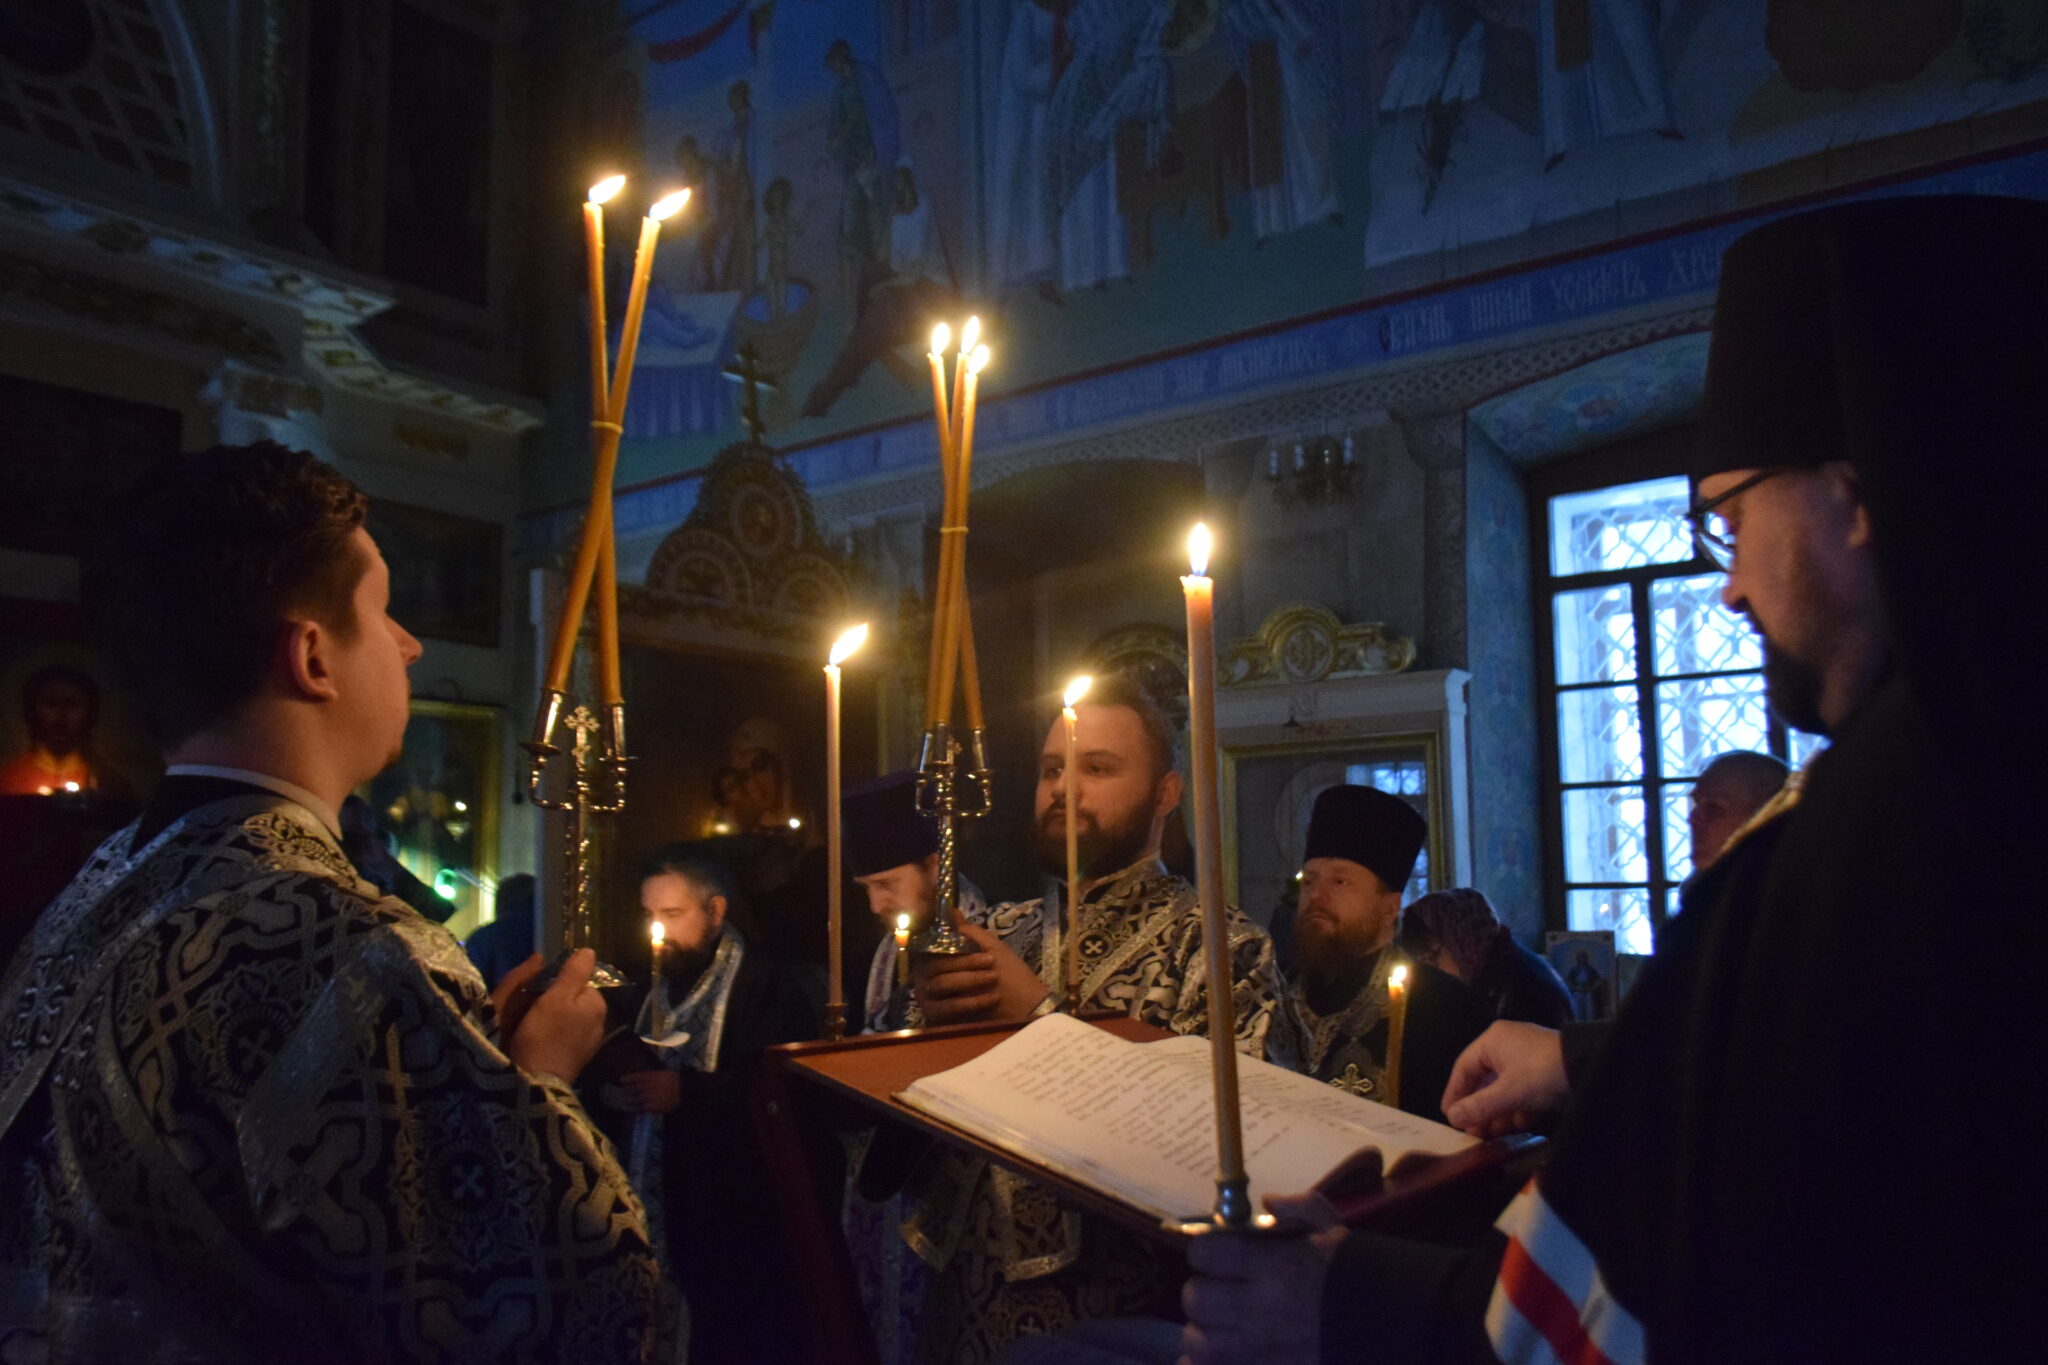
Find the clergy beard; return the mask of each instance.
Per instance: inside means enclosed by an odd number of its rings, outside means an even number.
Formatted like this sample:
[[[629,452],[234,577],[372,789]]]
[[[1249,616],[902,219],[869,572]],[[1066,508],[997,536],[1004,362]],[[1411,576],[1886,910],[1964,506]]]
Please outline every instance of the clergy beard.
[[[1098,878],[1116,873],[1136,862],[1149,848],[1152,821],[1148,810],[1133,809],[1120,824],[1104,825],[1084,811],[1076,813],[1079,826],[1077,853],[1083,878]],[[1056,802],[1038,823],[1034,833],[1034,847],[1044,872],[1063,879],[1067,871],[1063,804]]]
[[[1299,915],[1295,927],[1295,950],[1299,971],[1305,982],[1314,986],[1347,981],[1356,975],[1362,981],[1363,969],[1371,963],[1377,951],[1370,945],[1367,926],[1362,922],[1346,924],[1319,912]]]
[[[666,954],[663,973],[669,987],[671,1002],[678,1000],[694,987],[715,956],[719,938],[715,937],[703,947],[687,951],[670,950]]]
[[[1826,735],[1828,728],[1820,713],[1823,684],[1818,670],[1774,645],[1767,635],[1762,635],[1763,675],[1769,706],[1789,727],[1813,734]]]

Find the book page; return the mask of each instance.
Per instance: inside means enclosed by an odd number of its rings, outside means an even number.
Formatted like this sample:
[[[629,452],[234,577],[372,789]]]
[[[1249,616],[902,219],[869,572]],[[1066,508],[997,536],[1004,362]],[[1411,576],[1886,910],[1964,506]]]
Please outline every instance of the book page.
[[[1047,1015],[972,1062],[916,1081],[900,1099],[1019,1155],[1096,1186],[1163,1218],[1200,1217],[1215,1205],[1216,1152],[1209,1042],[1195,1037],[1134,1044],[1065,1015]],[[1239,1055],[1245,1154],[1253,1195],[1299,1193],[1363,1146],[1379,1146],[1389,1164],[1408,1151],[1453,1152],[1472,1142],[1454,1130],[1339,1092],[1318,1081]]]

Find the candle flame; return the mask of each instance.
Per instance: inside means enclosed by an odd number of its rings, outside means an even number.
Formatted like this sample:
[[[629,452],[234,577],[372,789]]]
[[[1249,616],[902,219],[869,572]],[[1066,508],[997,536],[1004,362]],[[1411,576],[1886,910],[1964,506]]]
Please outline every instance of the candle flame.
[[[626,182],[626,176],[615,174],[606,177],[591,186],[587,193],[588,201],[593,204],[602,205],[614,197]]]
[[[1397,993],[1404,991],[1407,983],[1408,969],[1406,964],[1394,966],[1387,979],[1390,992]]]
[[[907,912],[897,914],[896,923],[896,931],[900,934],[908,934],[912,922],[911,915]]]
[[[990,348],[985,342],[974,347],[969,358],[968,367],[971,374],[978,375],[988,363],[991,355]]]
[[[830,653],[829,663],[834,666],[839,665],[862,647],[868,637],[869,627],[867,623],[862,623],[844,632],[834,644]]]
[[[1070,681],[1063,695],[1063,705],[1070,709],[1086,696],[1092,685],[1092,675],[1078,675]]]
[[[652,945],[658,949],[665,943],[665,925],[659,920],[655,920],[650,923],[649,935]]]
[[[1187,544],[1192,576],[1200,577],[1206,574],[1212,548],[1212,535],[1205,523],[1197,523],[1190,533]]]
[[[951,340],[951,329],[948,323],[941,321],[934,325],[931,335],[930,353],[934,356],[942,356],[949,347]]]
[[[963,354],[971,354],[976,348],[981,332],[981,323],[978,316],[970,316],[963,327],[960,348]]]
[[[671,217],[687,205],[691,196],[691,189],[685,188],[656,201],[647,211],[647,217],[659,221]]]

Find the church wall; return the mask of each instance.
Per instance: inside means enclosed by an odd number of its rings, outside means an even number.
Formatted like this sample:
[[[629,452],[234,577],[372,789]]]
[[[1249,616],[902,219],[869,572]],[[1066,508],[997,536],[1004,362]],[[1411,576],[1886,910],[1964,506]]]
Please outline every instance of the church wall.
[[[1350,496],[1322,503],[1281,501],[1267,477],[1268,443],[1253,442],[1210,464],[1212,488],[1220,481],[1218,465],[1228,465],[1228,483],[1241,489],[1232,501],[1236,543],[1218,563],[1230,590],[1219,593],[1218,632],[1223,638],[1250,636],[1273,609],[1299,600],[1325,606],[1346,622],[1382,621],[1397,634],[1422,639],[1425,625],[1425,474],[1383,414],[1360,414],[1354,437],[1358,460]],[[1283,429],[1277,435],[1283,467],[1291,460],[1292,434]],[[1457,660],[1423,660],[1421,667],[1445,666]],[[1301,435],[1322,435],[1320,426]]]
[[[1482,433],[1468,430],[1466,467],[1467,665],[1470,673],[1468,722],[1472,776],[1472,836],[1474,881],[1524,943],[1539,949],[1544,928],[1538,727],[1535,700],[1535,627],[1527,492],[1522,475]]]
[[[885,236],[848,248],[866,189],[833,122],[857,105],[877,158],[908,168],[923,186],[943,266],[904,266],[932,285],[913,312],[978,308],[997,326],[990,399],[1317,314],[1521,266],[2023,143],[2048,133],[2048,71],[2013,0],[1891,40],[1887,25],[1792,0],[1807,22],[1769,24],[1766,0],[1665,5],[1476,7],[1417,0],[1357,6],[1307,0],[1212,8],[1028,0],[751,6],[730,23],[719,12],[585,0],[540,43],[544,63],[570,89],[558,131],[564,165],[615,159],[652,184],[675,179],[677,139],[695,136],[709,160],[699,177],[715,188],[737,155],[749,165],[752,197],[678,223],[659,268],[668,325],[721,338],[701,354],[648,356],[647,368],[711,373],[755,327],[733,319],[770,265],[765,190],[779,176],[790,185],[787,273],[811,286],[815,305],[764,345],[783,395],[768,405],[775,443],[801,447],[914,416],[925,397],[877,364],[806,417],[804,403],[860,322],[848,249],[890,267]],[[692,415],[636,430],[621,459],[628,485],[696,468],[739,434],[733,405],[711,385]],[[1551,304],[1541,286],[1476,302],[1474,334],[1502,338],[1540,323]],[[545,507],[574,499],[572,461],[538,464],[532,494]],[[1397,359],[1405,341],[1466,320],[1422,314],[1396,322],[1379,358]],[[741,281],[691,282],[703,243],[739,262]],[[725,92],[741,79],[753,90],[750,130],[740,137]],[[843,39],[857,70],[843,91],[822,60]],[[1641,284],[1619,275],[1559,288],[1640,296]],[[1868,78],[1867,46],[1887,42],[1887,79]],[[553,317],[573,330],[575,301],[563,298]]]
[[[329,458],[380,504],[402,508],[425,532],[411,564],[394,543],[387,557],[460,626],[421,629],[424,653],[413,674],[416,696],[502,707],[499,799],[512,790],[513,734],[525,726],[531,697],[525,578],[510,562],[520,498],[521,433],[539,420],[520,399],[490,385],[517,382],[522,336],[518,282],[522,69],[516,46],[524,5],[410,0],[364,5],[254,0],[215,4],[84,0],[92,42],[65,55],[30,50],[64,27],[10,26],[0,60],[0,374],[86,395],[162,408],[174,416],[165,449],[270,439]],[[407,282],[382,275],[385,226],[424,212],[482,228],[490,293],[477,303],[441,297],[430,270]],[[443,68],[393,73],[403,55],[367,39],[398,10],[466,32],[490,73],[476,99]],[[0,549],[0,599],[75,601],[76,562],[65,556]],[[421,155],[448,162],[432,184],[400,183],[377,158],[388,146],[386,114],[409,92]],[[325,174],[361,230],[326,238],[311,225],[308,174]],[[498,873],[532,867],[533,822],[508,804],[499,823]],[[350,101],[308,137],[314,77],[339,74]],[[348,43],[318,43],[308,24],[316,10],[365,25]],[[364,154],[360,162],[310,155],[337,142]],[[435,528],[454,528],[458,544],[434,545]],[[408,188],[442,196],[438,204],[404,196]]]

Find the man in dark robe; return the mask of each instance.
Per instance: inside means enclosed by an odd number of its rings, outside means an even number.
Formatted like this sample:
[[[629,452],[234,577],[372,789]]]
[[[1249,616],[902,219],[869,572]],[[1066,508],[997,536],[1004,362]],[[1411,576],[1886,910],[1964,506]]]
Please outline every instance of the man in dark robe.
[[[846,791],[842,797],[842,836],[846,872],[863,891],[873,924],[860,927],[879,934],[869,959],[859,1031],[878,1032],[921,1026],[926,1022],[910,988],[907,961],[898,949],[895,933],[899,920],[910,935],[922,933],[929,924],[937,896],[938,826],[933,818],[917,810],[918,773],[904,769]],[[964,876],[956,877],[956,898],[962,917],[972,924],[984,924],[988,909],[980,890]],[[867,937],[850,925],[845,933],[850,945]]]
[[[1458,1054],[1486,1028],[1492,1017],[1482,1000],[1457,978],[1394,946],[1402,911],[1401,895],[1427,836],[1423,817],[1398,797],[1366,786],[1338,785],[1319,793],[1311,813],[1300,880],[1296,967],[1281,984],[1267,1044],[1267,1059],[1346,1091],[1441,1121],[1440,1100]],[[1388,1054],[1392,1039],[1391,996],[1398,973],[1407,996],[1399,1067]]]
[[[2037,1164],[2045,1101],[2024,1066],[2048,1049],[2037,984],[2048,955],[2048,918],[2023,890],[2044,814],[2039,774],[2048,722],[2034,697],[2043,668],[2043,631],[2012,613],[2011,590],[2039,579],[2037,540],[2048,497],[2048,206],[2007,198],[1899,198],[1836,206],[1758,228],[1726,253],[1709,360],[1697,528],[1730,564],[1724,598],[1760,632],[1771,704],[1790,724],[1833,737],[1773,819],[1750,826],[1703,876],[1581,1079],[1550,1165],[1510,1206],[1482,1246],[1446,1249],[1358,1231],[1271,1242],[1219,1237],[1195,1243],[1187,1352],[1191,1360],[1868,1362],[2023,1359],[2038,1351],[2032,1246],[2043,1210]]]
[[[521,998],[542,963],[534,954],[491,996],[449,933],[363,880],[341,850],[338,806],[398,755],[419,644],[388,615],[390,573],[363,525],[365,499],[341,475],[309,456],[267,445],[178,455],[155,466],[109,514],[107,544],[88,561],[84,593],[110,653],[167,751],[169,769],[139,821],[105,842],[0,977],[0,1342],[9,1358],[91,1361],[145,1356],[159,1362],[654,1361],[672,1358],[671,1312],[638,1198],[569,1087],[602,1039],[603,1000],[588,987],[594,956],[573,954],[545,992]]]
[[[1129,677],[1100,676],[1077,710],[1077,772],[1066,771],[1063,725],[1055,721],[1042,749],[1034,811],[1034,847],[1048,873],[1065,873],[1065,784],[1073,782],[1082,877],[1077,949],[1083,1010],[1116,1012],[1183,1035],[1206,1035],[1208,1024],[1203,917],[1194,886],[1168,872],[1158,855],[1167,820],[1182,796],[1171,731],[1158,709]],[[917,1209],[903,1227],[905,1238],[935,1271],[922,1325],[925,1359],[950,1365],[981,1365],[1016,1338],[1091,1319],[1168,1310],[1179,1267],[1158,1241],[1081,1212],[1042,1186],[987,1162],[948,1155],[924,1163],[911,1185]],[[919,956],[912,968],[918,1003],[931,1023],[1021,1021],[1052,1010],[1067,973],[1066,895],[1056,883],[1043,898],[992,906],[984,925],[964,926],[979,951],[946,961]],[[1271,945],[1242,915],[1230,910],[1227,934],[1239,1047],[1253,1053],[1262,1045],[1272,1006]]]
[[[734,874],[701,844],[679,844],[660,851],[642,868],[641,907],[665,932],[635,1030],[653,1065],[627,1071],[606,1091],[619,1108],[638,1115],[627,1145],[627,1170],[655,1213],[669,1265],[690,1307],[690,1359],[698,1365],[759,1361],[764,1365],[801,1358],[801,1308],[790,1283],[762,1158],[749,1115],[751,1092],[767,1046],[817,1037],[819,1022],[789,967],[753,946],[730,917],[736,896]]]

